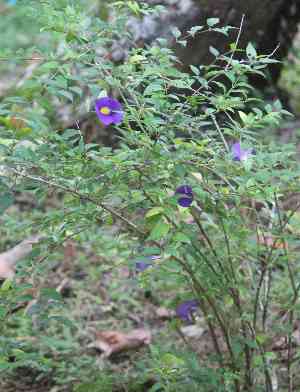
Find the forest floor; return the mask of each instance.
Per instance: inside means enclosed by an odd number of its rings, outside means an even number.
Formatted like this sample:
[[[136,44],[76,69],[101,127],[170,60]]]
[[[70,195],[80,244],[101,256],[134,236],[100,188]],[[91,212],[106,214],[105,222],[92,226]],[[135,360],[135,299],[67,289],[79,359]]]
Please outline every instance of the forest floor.
[[[112,391],[148,391],[153,384],[154,377],[148,369],[152,367],[144,361],[151,361],[154,370],[155,356],[152,352],[152,343],[162,348],[163,353],[174,353],[178,350],[190,351],[196,347],[197,354],[205,355],[212,349],[207,330],[204,327],[204,320],[199,313],[193,325],[185,325],[176,318],[174,300],[178,302],[180,295],[175,287],[162,287],[159,282],[151,280],[151,271],[139,273],[122,263],[117,262],[118,258],[113,249],[107,250],[107,256],[99,255],[97,251],[97,236],[89,242],[69,240],[48,254],[47,262],[42,262],[40,275],[23,278],[18,278],[18,283],[31,283],[34,289],[34,300],[25,303],[16,313],[15,325],[10,325],[10,334],[18,341],[30,341],[35,348],[39,347],[43,354],[52,361],[53,369],[42,370],[24,366],[0,379],[0,391],[11,392],[28,391],[35,392],[71,392],[84,379],[89,377],[89,366],[106,374],[108,383],[113,379]],[[40,290],[51,287],[61,294],[63,304],[61,314],[72,322],[72,327],[61,325],[46,329],[34,309],[43,303],[39,296]],[[14,232],[12,222],[17,219],[25,225],[32,206],[23,204],[10,207],[0,219],[1,233],[0,250],[4,251],[22,239],[22,224],[18,233]],[[32,326],[19,324],[18,316],[25,313],[31,316]],[[124,334],[133,334],[138,343],[129,342],[130,349],[124,343]],[[103,336],[111,332],[113,336]],[[118,343],[122,347],[118,353]]]

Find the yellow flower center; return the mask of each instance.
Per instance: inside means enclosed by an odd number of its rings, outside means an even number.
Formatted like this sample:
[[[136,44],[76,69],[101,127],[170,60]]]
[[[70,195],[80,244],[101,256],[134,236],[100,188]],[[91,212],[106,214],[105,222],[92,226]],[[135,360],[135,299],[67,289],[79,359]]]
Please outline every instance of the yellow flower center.
[[[100,111],[101,113],[105,115],[109,115],[111,112],[110,108],[106,106],[105,106],[101,108]]]

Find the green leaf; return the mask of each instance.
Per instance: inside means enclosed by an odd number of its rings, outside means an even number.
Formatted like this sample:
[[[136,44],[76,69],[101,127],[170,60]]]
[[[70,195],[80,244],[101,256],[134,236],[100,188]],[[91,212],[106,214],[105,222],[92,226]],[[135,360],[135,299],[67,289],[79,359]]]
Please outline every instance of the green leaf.
[[[1,287],[1,291],[4,292],[5,292],[11,289],[12,287],[12,280],[10,279],[6,279],[2,285]]]
[[[99,391],[105,392],[109,392],[113,390],[113,383],[111,379],[107,376],[103,376],[100,380],[91,382],[85,382],[80,384],[75,387],[74,392],[101,392]]]
[[[0,319],[4,319],[8,311],[4,306],[0,306]]]
[[[13,195],[10,193],[5,193],[1,195],[0,196],[0,212],[1,214],[8,208],[13,204],[14,200]]]
[[[175,241],[173,242],[184,243],[191,243],[191,241],[189,237],[185,234],[181,232],[177,233],[176,233],[173,239]]]
[[[62,299],[61,295],[55,290],[57,289],[51,288],[42,288],[40,292],[41,296],[47,299],[51,299],[59,301]]]
[[[212,46],[209,46],[209,50],[211,54],[215,57],[218,57],[220,53],[217,49]]]
[[[200,70],[195,66],[194,65],[190,65],[190,68],[194,74],[198,76],[200,74]]]
[[[173,35],[176,39],[177,40],[182,34],[180,30],[176,27],[173,27],[171,31]]]
[[[136,15],[139,15],[141,11],[141,9],[139,5],[136,1],[128,1],[127,4],[128,8]]]
[[[79,96],[81,97],[82,95],[82,90],[81,88],[77,86],[72,86],[74,87],[70,87],[70,90],[75,93]]]
[[[56,92],[57,94],[62,96],[66,98],[72,102],[73,102],[73,94],[65,90],[57,90]]]
[[[149,218],[156,215],[162,214],[163,210],[163,208],[161,207],[155,207],[153,208],[147,212],[145,217],[148,218]]]
[[[160,253],[160,249],[157,247],[147,247],[143,250],[142,254],[145,256],[159,255]]]
[[[170,229],[170,225],[163,220],[161,219],[160,221],[156,223],[156,224],[151,231],[150,236],[147,238],[150,240],[159,240],[165,237],[168,233]]]
[[[51,62],[46,62],[39,67],[39,72],[44,72],[55,69],[59,68],[60,64],[58,62],[54,61],[49,61]]]
[[[157,92],[163,90],[163,86],[158,82],[156,83],[152,83],[146,87],[145,91],[144,89],[144,95],[146,96],[151,95],[154,93],[152,92]]]
[[[218,18],[208,18],[206,22],[209,27],[212,27],[219,23],[220,19]]]
[[[257,53],[256,50],[252,44],[252,43],[249,42],[247,46],[246,51],[247,57],[251,60],[255,59],[257,57]]]
[[[194,37],[196,33],[202,30],[203,30],[204,26],[194,26],[187,32],[193,37]]]
[[[245,112],[239,111],[238,112],[238,113],[241,119],[244,124],[247,124],[248,120],[248,118],[247,114],[243,113]]]
[[[177,43],[184,47],[188,46],[187,45],[187,40],[180,40],[178,41],[177,42]]]

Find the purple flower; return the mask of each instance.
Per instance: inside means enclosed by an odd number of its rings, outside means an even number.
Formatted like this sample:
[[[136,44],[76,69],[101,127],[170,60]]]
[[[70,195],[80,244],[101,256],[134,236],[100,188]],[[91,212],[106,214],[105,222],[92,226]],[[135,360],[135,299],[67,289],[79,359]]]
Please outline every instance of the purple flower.
[[[96,113],[100,121],[106,126],[112,124],[117,124],[121,123],[123,119],[124,113],[122,109],[122,105],[116,100],[112,98],[108,97],[102,97],[104,98],[97,99],[95,103],[95,107]]]
[[[191,204],[193,200],[193,194],[191,186],[187,185],[183,185],[181,186],[180,186],[176,189],[175,194],[178,195],[178,204],[183,207],[189,207]]]
[[[199,304],[197,300],[193,299],[194,300],[189,300],[184,302],[177,306],[176,310],[176,314],[182,321],[189,322],[189,323],[193,322],[192,314],[196,311],[199,306]]]
[[[141,261],[135,263],[137,264],[135,265],[137,273],[138,272],[143,272],[147,269],[152,266],[152,263],[148,263]]]
[[[160,258],[160,256],[158,255],[155,255],[147,257],[147,260],[150,259],[149,262],[141,261],[136,262],[135,266],[136,270],[136,272],[143,272],[150,267],[154,266],[153,265],[153,261]]]
[[[252,149],[242,149],[241,146],[240,142],[237,142],[232,145],[231,149],[233,157],[234,160],[239,161],[244,161],[248,159],[254,152],[254,150]]]

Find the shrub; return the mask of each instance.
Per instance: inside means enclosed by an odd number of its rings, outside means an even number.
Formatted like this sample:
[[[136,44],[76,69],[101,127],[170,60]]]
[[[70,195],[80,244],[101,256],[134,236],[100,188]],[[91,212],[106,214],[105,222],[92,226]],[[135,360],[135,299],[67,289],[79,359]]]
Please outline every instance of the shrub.
[[[187,357],[173,354],[158,355],[153,351],[153,371],[159,379],[158,385],[165,391],[185,390],[187,382],[195,390],[242,391],[272,391],[277,380],[281,353],[286,375],[283,379],[291,386],[297,354],[294,348],[293,326],[297,318],[299,288],[298,281],[299,269],[296,262],[298,203],[289,204],[289,196],[298,190],[299,173],[292,146],[264,142],[264,131],[278,124],[282,115],[288,115],[278,102],[271,106],[257,100],[247,78],[252,75],[263,75],[264,68],[276,61],[269,56],[258,54],[251,43],[243,50],[232,44],[229,53],[222,54],[211,47],[215,60],[210,66],[190,66],[190,72],[185,72],[165,39],[161,38],[144,48],[130,47],[125,62],[113,63],[112,51],[117,42],[131,42],[132,34],[127,26],[127,19],[158,11],[134,2],[119,2],[113,7],[114,22],[102,18],[85,9],[84,2],[53,1],[46,0],[31,9],[43,30],[45,46],[33,50],[38,65],[13,96],[8,94],[0,101],[2,190],[1,207],[3,211],[12,204],[15,192],[26,192],[34,198],[38,206],[45,206],[50,194],[56,193],[60,201],[59,206],[31,216],[29,220],[33,230],[44,233],[47,238],[48,253],[66,239],[100,225],[98,233],[108,233],[111,246],[116,246],[121,239],[129,265],[134,268],[135,260],[155,255],[151,268],[141,274],[147,274],[146,286],[153,279],[177,288],[184,301],[193,301],[193,311],[199,305],[209,331],[212,351],[203,354],[200,367],[192,353]],[[52,368],[46,353],[40,360],[41,352],[33,347],[33,356],[23,344],[16,344],[9,337],[12,304],[21,288],[7,281],[2,287],[1,318],[2,338],[7,342],[1,352],[2,369],[17,367],[8,361],[12,356],[25,358],[16,365],[38,366],[42,361],[47,368]],[[87,110],[94,122],[105,128],[106,132],[118,135],[118,146],[112,148],[91,142],[87,143],[79,122]],[[205,32],[228,34],[230,27],[220,28],[218,19],[208,19],[206,26],[196,26],[183,38],[178,30],[172,31],[179,45]],[[32,261],[31,272],[45,273],[46,260],[35,257]],[[48,316],[43,320],[51,325],[52,308],[46,300]],[[58,300],[54,291],[46,291],[46,297]],[[190,321],[190,308],[185,308],[184,321]],[[68,129],[61,127],[67,112]],[[22,59],[10,58],[18,64]]]

